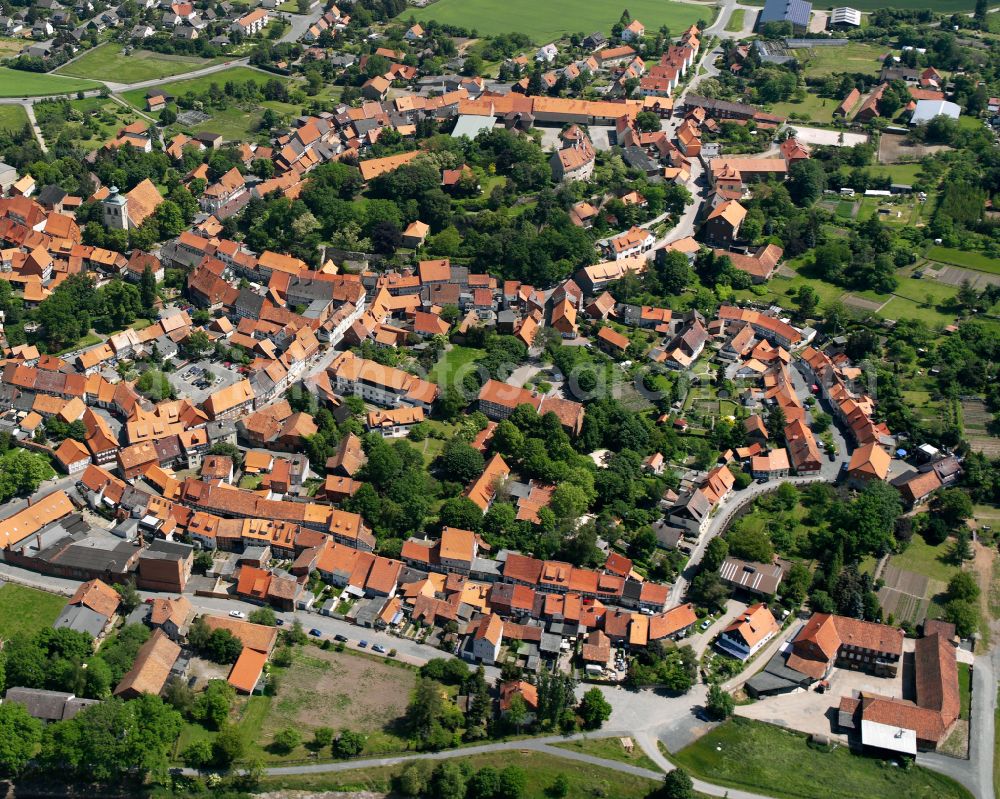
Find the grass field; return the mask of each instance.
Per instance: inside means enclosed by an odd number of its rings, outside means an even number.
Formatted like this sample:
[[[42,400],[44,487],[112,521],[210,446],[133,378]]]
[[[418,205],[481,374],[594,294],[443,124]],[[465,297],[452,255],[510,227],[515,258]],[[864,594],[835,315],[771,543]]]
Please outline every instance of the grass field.
[[[0,37],[0,58],[4,58],[13,57],[19,54],[26,44],[25,40],[18,38]]]
[[[770,109],[773,113],[791,118],[789,123],[794,127],[794,117],[804,119],[821,124],[831,124],[833,111],[838,107],[840,101],[830,98],[826,98],[807,92],[801,101],[791,101],[774,104]]]
[[[727,722],[676,754],[674,760],[694,774],[715,783],[764,793],[780,799],[882,799],[893,796],[921,799],[967,798],[971,795],[957,783],[948,778],[918,766],[905,770],[888,766],[881,760],[852,754],[847,748],[839,747],[828,753],[809,747],[804,735],[763,723],[737,718]]]
[[[661,769],[642,750],[638,745],[634,745],[631,754],[625,750],[619,738],[615,737],[606,738],[598,738],[584,739],[553,744],[557,747],[586,754],[605,759],[623,762],[639,767],[657,771]]]
[[[82,90],[88,90],[100,88],[100,84],[95,81],[63,76],[40,73],[35,73],[12,69],[5,67],[0,67],[0,97],[17,97],[40,96],[73,93]]]
[[[31,634],[43,628],[51,626],[66,603],[65,597],[11,583],[0,586],[0,639],[6,640],[20,633]]]
[[[0,107],[0,129],[20,130],[28,120],[27,115],[23,107],[19,105],[6,105]]]
[[[879,57],[885,54],[887,48],[883,45],[852,42],[843,46],[814,47],[809,49],[805,59],[805,74],[813,76],[827,75],[840,72],[877,73],[881,68]]]
[[[168,55],[140,49],[124,56],[122,44],[106,43],[91,50],[72,63],[58,69],[55,74],[100,80],[108,80],[120,83],[133,83],[178,75],[218,63],[223,59],[204,59],[196,56]]]
[[[744,23],[745,13],[746,13],[744,9],[735,9],[732,13],[725,27],[725,31],[730,32],[738,32],[742,30]]]
[[[65,132],[79,148],[93,150],[101,146],[122,127],[136,120],[138,116],[134,111],[108,98],[91,97],[80,100],[70,100],[70,108],[80,114],[81,121],[72,121],[64,117],[60,106],[52,106],[46,102],[35,103],[35,115],[47,141],[54,141]]]
[[[970,718],[971,705],[971,668],[969,663],[958,663],[958,675],[960,698],[960,718],[967,720]]]
[[[646,799],[658,785],[656,781],[542,753],[525,750],[518,752],[501,752],[453,759],[475,771],[489,765],[501,769],[512,764],[522,768],[528,775],[524,792],[520,795],[521,799],[549,799],[551,787],[560,773],[566,775],[569,787],[567,796],[577,799],[584,797],[613,797],[617,799]],[[334,773],[274,777],[264,778],[260,789],[271,791],[279,789],[313,792],[340,791],[368,791],[378,794],[389,793],[392,779],[404,769],[402,765],[391,766]],[[426,768],[433,769],[433,761]]]
[[[521,31],[538,44],[543,44],[578,31],[601,31],[608,34],[621,15],[622,8],[595,0],[551,0],[543,4],[528,0],[439,0],[418,11],[408,7],[401,15],[402,20],[413,17],[418,21],[435,20],[439,22],[474,29],[482,36]],[[648,31],[655,31],[666,24],[674,38],[699,19],[712,19],[716,15],[713,8],[667,0],[636,0],[627,5],[632,18],[641,20]]]
[[[429,379],[441,387],[445,388],[454,385],[454,376],[459,373],[459,379],[472,369],[468,365],[484,354],[484,350],[468,347],[453,345],[449,351],[445,352],[430,372]]]
[[[963,251],[956,249],[939,246],[932,246],[927,251],[924,257],[934,261],[968,268],[993,274],[1000,275],[1000,259],[996,259],[980,253]]]
[[[950,546],[949,542],[934,546],[927,543],[920,534],[914,534],[905,550],[901,553],[891,557],[891,563],[898,568],[917,573],[946,583],[959,569],[948,561],[947,556]]]

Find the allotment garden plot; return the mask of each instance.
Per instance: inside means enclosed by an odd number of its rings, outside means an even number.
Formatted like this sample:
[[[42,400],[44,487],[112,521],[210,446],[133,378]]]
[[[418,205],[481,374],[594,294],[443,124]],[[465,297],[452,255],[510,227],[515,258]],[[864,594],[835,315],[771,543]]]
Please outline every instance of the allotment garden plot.
[[[926,617],[931,598],[935,595],[944,591],[946,586],[941,582],[911,571],[900,569],[890,564],[884,569],[883,578],[886,584],[877,592],[885,616],[892,614],[897,622],[908,621],[915,624],[923,621]]]
[[[1000,456],[1000,439],[989,434],[988,425],[993,417],[982,399],[967,398],[961,400],[964,436],[972,449],[980,452],[992,458]]]

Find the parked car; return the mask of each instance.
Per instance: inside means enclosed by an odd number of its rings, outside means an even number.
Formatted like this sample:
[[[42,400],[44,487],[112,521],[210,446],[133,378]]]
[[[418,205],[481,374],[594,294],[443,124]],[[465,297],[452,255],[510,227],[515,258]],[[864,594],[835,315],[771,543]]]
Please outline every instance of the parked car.
[[[245,619],[247,615],[243,612],[238,610],[231,610],[228,615],[231,617],[239,619]]]
[[[701,623],[700,628],[702,631],[706,630],[710,627],[713,622],[713,619],[706,619]]]
[[[320,637],[322,636],[322,632],[317,628],[312,628],[309,632],[309,634],[315,637]]]
[[[334,637],[335,640],[339,642],[346,642],[349,640],[348,639],[345,635],[341,634],[336,634]]]
[[[361,640],[358,644],[359,648],[367,648],[369,643],[365,640]]]
[[[276,626],[280,627],[284,625],[284,621],[282,619],[278,618],[274,621],[276,622]]]

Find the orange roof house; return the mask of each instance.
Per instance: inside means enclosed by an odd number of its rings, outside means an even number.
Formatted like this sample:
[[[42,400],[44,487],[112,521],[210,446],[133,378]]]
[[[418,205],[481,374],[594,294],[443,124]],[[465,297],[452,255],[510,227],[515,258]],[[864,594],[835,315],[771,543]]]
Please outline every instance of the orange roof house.
[[[886,480],[891,462],[891,456],[875,442],[871,442],[855,449],[848,465],[848,478],[856,483],[863,483],[872,480]]]

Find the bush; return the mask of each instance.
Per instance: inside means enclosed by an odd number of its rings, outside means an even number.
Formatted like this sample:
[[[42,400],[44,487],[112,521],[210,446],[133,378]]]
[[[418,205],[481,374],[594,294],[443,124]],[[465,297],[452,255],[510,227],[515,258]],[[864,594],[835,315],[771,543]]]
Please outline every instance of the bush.
[[[271,745],[272,750],[278,753],[287,755],[301,744],[301,735],[295,728],[287,727],[276,733]]]

